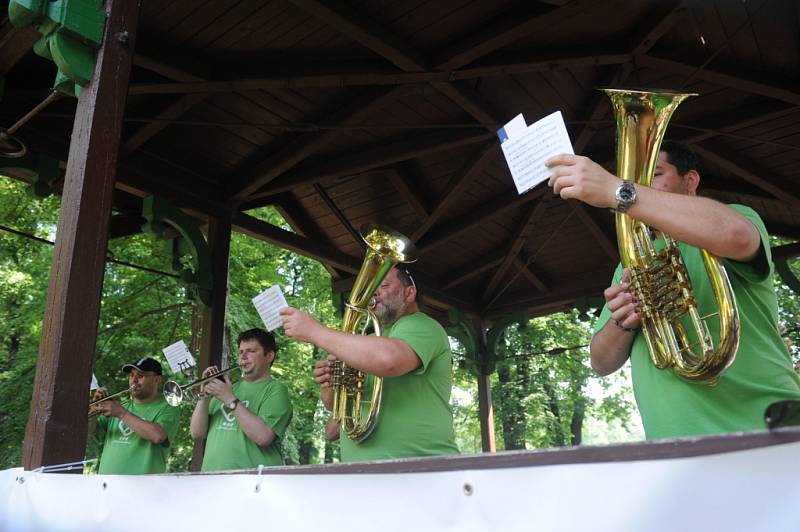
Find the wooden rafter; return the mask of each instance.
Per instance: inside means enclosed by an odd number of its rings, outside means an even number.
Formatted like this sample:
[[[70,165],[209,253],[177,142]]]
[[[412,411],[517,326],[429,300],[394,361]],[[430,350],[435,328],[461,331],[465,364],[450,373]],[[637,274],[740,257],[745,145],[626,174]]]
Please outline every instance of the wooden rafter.
[[[710,130],[682,139],[682,141],[691,144],[698,143],[713,137],[747,128],[756,125],[769,122],[800,112],[800,106],[793,106],[777,101],[767,100],[754,105],[739,108],[733,117],[720,117],[717,112],[706,118],[701,118],[693,122],[700,129]],[[679,123],[672,126],[680,127]]]
[[[124,141],[121,155],[124,157],[129,155],[155,136],[161,131],[170,125],[169,121],[178,119],[191,109],[208,97],[208,94],[189,94],[182,96],[176,101],[158,114],[153,122],[145,124]]]
[[[271,182],[335,139],[340,134],[336,129],[298,136],[284,149],[249,167],[240,170],[235,173],[241,175],[231,187],[230,197],[238,201],[245,200],[265,185]],[[336,111],[327,110],[325,114],[332,122],[342,125],[354,124],[359,122],[401,96],[407,90],[403,87],[396,87],[392,89],[383,89],[371,92],[353,100],[343,108],[339,105]]]
[[[643,55],[637,58],[637,63],[642,66],[686,76],[692,75],[696,78],[724,87],[728,87],[743,92],[783,101],[795,105],[800,105],[800,93],[787,88],[765,83],[754,78],[749,78],[739,74],[735,75],[706,69],[698,70],[696,66],[669,59],[660,58],[649,55]],[[741,71],[745,72],[749,70],[743,65]]]
[[[694,151],[700,156],[716,164],[742,179],[777,198],[791,205],[795,208],[800,208],[800,197],[793,193],[786,190],[763,176],[770,175],[770,171],[764,168],[760,168],[757,163],[748,160],[742,155],[719,144],[694,144]]]
[[[288,0],[293,4],[345,35],[356,41],[390,61],[398,67],[405,71],[422,71],[427,70],[426,62],[423,56],[413,49],[410,45],[387,29],[364,17],[341,2],[331,2],[327,4],[314,0]]]
[[[539,291],[544,293],[550,291],[549,280],[540,272],[536,271],[532,260],[526,257],[524,253],[520,252],[513,262],[513,266],[518,269],[525,278]]]
[[[345,155],[328,159],[321,163],[301,166],[277,179],[260,192],[252,195],[252,199],[268,197],[278,193],[287,191],[301,185],[314,183],[333,178],[352,175],[410,159],[444,151],[487,140],[491,136],[487,133],[465,132],[451,133],[447,132],[414,137],[410,140],[389,143],[367,151],[347,150],[351,153],[357,151],[356,155]]]
[[[329,210],[336,218],[349,235],[356,245],[363,248],[365,244],[359,233],[350,223],[341,211],[323,188],[323,187],[318,184],[314,184],[313,187],[316,193],[322,200]]]
[[[41,35],[35,28],[29,27],[18,29],[13,26],[7,18],[6,18],[0,27],[0,73],[4,74],[9,72],[31,49]]]
[[[435,61],[437,69],[446,70],[457,69],[539,30],[550,28],[577,14],[593,2],[587,0],[573,0],[562,7],[554,8],[545,8],[539,4],[531,8],[526,6],[527,16],[519,13],[505,12],[496,20],[484,25],[486,31],[477,31],[464,40],[453,44]]]
[[[277,198],[274,204],[275,208],[292,228],[300,235],[314,241],[323,243],[330,246],[330,239],[325,236],[315,221],[309,216],[307,212],[294,197],[293,195],[286,193]],[[323,261],[323,265],[330,274],[334,280],[343,277],[337,269]]]
[[[439,283],[443,290],[448,290],[465,282],[500,264],[504,259],[506,250],[504,246],[484,255],[480,261],[472,260],[467,261],[461,265],[449,271],[439,279]]]
[[[411,237],[413,241],[418,241],[441,217],[454,203],[469,183],[481,173],[486,166],[497,153],[497,142],[492,139],[484,144],[480,149],[475,150],[473,154],[455,174],[447,184],[443,190],[437,203],[429,215],[417,228]]]
[[[419,220],[425,220],[431,215],[425,201],[421,196],[418,190],[411,186],[409,174],[408,170],[401,167],[395,167],[390,170],[388,175],[390,180],[400,194],[415,213]]]
[[[630,61],[632,56],[627,53],[593,53],[589,51],[518,61],[510,63],[497,63],[466,68],[454,71],[400,72],[386,72],[378,66],[370,70],[352,71],[348,64],[340,67],[333,66],[324,72],[307,71],[296,75],[237,79],[222,81],[204,81],[199,79],[171,82],[140,83],[131,85],[129,95],[154,94],[225,93],[278,89],[291,89],[360,86],[389,86],[441,82],[453,82],[536,72],[623,64]],[[154,64],[148,63],[149,68],[159,68],[174,76],[173,67],[158,63]]]
[[[360,263],[358,259],[344,253],[333,247],[320,242],[285,230],[243,213],[236,213],[233,218],[233,226],[237,231],[255,238],[278,246],[293,252],[331,265],[340,270],[353,274],[357,273],[360,267]]]
[[[494,293],[510,267],[518,256],[529,236],[533,228],[542,217],[548,208],[550,195],[543,195],[541,199],[533,206],[527,212],[508,243],[503,261],[496,269],[493,273],[489,281],[484,288],[481,296],[481,300],[484,306],[488,306],[502,294],[503,290],[497,293]]]
[[[569,200],[569,204],[582,223],[587,227],[594,238],[604,252],[611,260],[615,262],[619,260],[618,250],[616,245],[600,227],[587,211],[587,207],[583,204],[574,200]]]
[[[479,207],[470,210],[449,220],[435,231],[429,233],[419,241],[417,246],[420,253],[428,253],[433,249],[466,232],[490,219],[507,211],[536,200],[545,194],[545,188],[539,188],[520,196],[515,193],[503,193],[485,202]]]

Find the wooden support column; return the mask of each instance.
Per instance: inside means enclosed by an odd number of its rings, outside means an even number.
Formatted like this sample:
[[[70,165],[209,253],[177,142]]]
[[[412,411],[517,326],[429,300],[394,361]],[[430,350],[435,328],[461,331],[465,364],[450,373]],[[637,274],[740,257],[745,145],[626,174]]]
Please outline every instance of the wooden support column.
[[[107,239],[119,146],[138,19],[138,1],[109,0],[105,6],[109,17],[102,45],[97,55],[93,77],[88,87],[80,93],[73,129],[52,265],[32,400],[23,449],[23,466],[27,471],[45,465],[53,465],[82,460],[85,454],[88,390],[94,353],[105,262]]]
[[[491,373],[495,371],[493,365],[490,373],[482,371],[477,375],[479,406],[479,417],[481,432],[482,451],[485,453],[492,453],[496,452],[493,410],[491,388]],[[475,329],[480,351],[485,356],[489,355],[488,350],[487,333],[488,327],[486,321],[482,319],[474,319],[473,322]]]
[[[201,321],[201,327],[200,350],[198,364],[198,378],[203,369],[211,365],[221,367],[222,357],[225,341],[225,317],[228,289],[228,277],[231,230],[231,214],[224,217],[212,218],[208,228],[208,243],[210,250],[213,285],[212,286],[212,304],[203,311]],[[199,471],[202,464],[205,445],[205,440],[196,440],[190,465],[190,471]]]
[[[493,412],[490,375],[479,375],[477,378],[479,398],[479,414],[481,431],[482,451],[490,453],[496,452]]]

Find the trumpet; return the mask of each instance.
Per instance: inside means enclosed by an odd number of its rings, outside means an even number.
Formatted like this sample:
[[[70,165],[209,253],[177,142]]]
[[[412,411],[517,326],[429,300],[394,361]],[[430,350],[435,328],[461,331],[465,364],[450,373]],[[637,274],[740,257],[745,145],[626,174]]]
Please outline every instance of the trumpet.
[[[114,394],[110,395],[91,401],[88,406],[88,413],[89,417],[99,415],[95,408],[98,404],[106,401],[115,399],[125,394],[129,394],[132,390],[132,388],[128,388],[120,391]]]
[[[175,407],[179,406],[184,401],[184,397],[188,391],[192,401],[196,401],[199,396],[193,389],[213,379],[218,378],[227,373],[239,368],[238,364],[227,368],[219,371],[206,377],[199,378],[189,383],[182,386],[177,382],[173,380],[166,382],[163,388],[163,395],[168,404]]]

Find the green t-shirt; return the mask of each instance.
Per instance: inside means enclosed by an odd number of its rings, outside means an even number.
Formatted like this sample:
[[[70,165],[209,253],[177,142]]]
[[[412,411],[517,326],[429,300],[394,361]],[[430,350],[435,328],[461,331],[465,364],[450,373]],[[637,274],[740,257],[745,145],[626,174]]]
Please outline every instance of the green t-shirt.
[[[398,377],[384,377],[382,404],[375,428],[367,439],[358,444],[350,440],[342,430],[341,437],[341,458],[344,462],[455,454],[459,452],[455,443],[452,413],[449,404],[452,382],[452,359],[447,334],[438,322],[419,311],[399,319],[382,335],[406,341],[421,360],[421,366],[412,372]]]
[[[243,432],[236,417],[217,399],[211,399],[209,406],[209,427],[204,458],[201,470],[208,471],[250,469],[261,465],[270,466],[283,464],[281,444],[293,412],[287,387],[274,377],[269,379],[253,383],[241,381],[233,385],[234,394],[240,401],[239,409],[243,406],[260,417],[272,430],[277,436],[268,447],[260,447]]]
[[[167,439],[160,444],[156,445],[141,437],[118,418],[103,416],[98,417],[95,438],[100,442],[104,442],[98,470],[99,474],[135,474],[162,473],[166,471],[166,463],[170,445],[175,439],[179,424],[179,410],[167,404],[163,398],[159,397],[153,401],[146,403],[131,402],[126,408],[133,414],[143,419],[160,425],[167,432]]]
[[[740,318],[740,342],[735,361],[723,374],[716,386],[687,382],[676,376],[671,369],[659,370],[653,365],[643,334],[638,333],[631,350],[631,363],[634,392],[648,439],[765,429],[763,418],[766,407],[773,402],[786,399],[800,399],[800,379],[793,369],[790,355],[778,332],[778,307],[772,279],[773,267],[767,231],[759,216],[751,208],[740,205],[729,205],[750,220],[760,233],[762,246],[758,256],[752,262],[744,263],[727,259],[723,261],[733,288]],[[716,311],[716,303],[697,248],[679,243],[699,306],[700,315],[705,316]],[[711,318],[707,322],[716,346],[719,330],[719,318]],[[595,329],[600,331],[611,315],[605,306]],[[618,265],[613,284],[619,283],[622,268]]]

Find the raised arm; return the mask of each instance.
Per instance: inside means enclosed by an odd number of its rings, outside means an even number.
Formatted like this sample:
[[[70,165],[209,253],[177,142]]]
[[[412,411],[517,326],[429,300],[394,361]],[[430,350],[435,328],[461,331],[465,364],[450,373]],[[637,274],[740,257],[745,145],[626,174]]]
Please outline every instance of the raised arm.
[[[637,200],[627,213],[631,217],[668,234],[675,239],[706,250],[720,257],[746,262],[757,256],[761,243],[759,233],[753,224],[742,215],[724,204],[707,198],[677,193],[636,185]],[[559,155],[546,162],[553,172],[547,184],[564,199],[576,199],[596,207],[616,208],[615,192],[621,180],[590,159],[574,155]]]
[[[356,335],[334,330],[324,326],[307,313],[290,307],[281,310],[284,330],[288,336],[313,344],[333,355],[357,370],[382,377],[400,376],[413,371],[421,365],[421,360],[406,342],[395,338]]]

